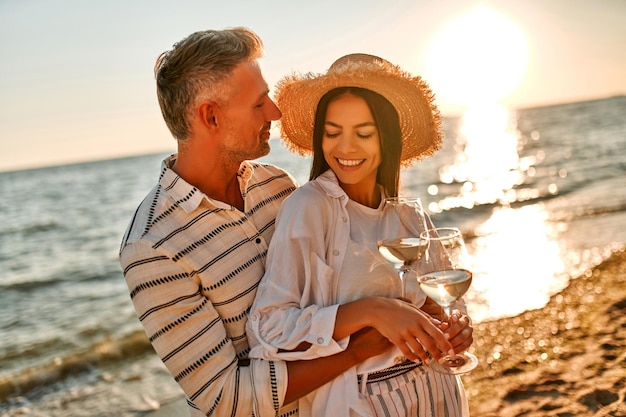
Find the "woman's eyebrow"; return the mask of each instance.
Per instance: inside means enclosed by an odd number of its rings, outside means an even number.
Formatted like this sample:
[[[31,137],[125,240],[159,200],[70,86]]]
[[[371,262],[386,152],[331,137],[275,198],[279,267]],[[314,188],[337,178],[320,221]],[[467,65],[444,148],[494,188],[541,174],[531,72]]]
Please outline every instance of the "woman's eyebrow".
[[[366,122],[362,123],[355,125],[356,128],[372,126],[374,127],[377,125],[373,122]],[[341,126],[331,121],[327,121],[326,120],[325,125],[329,125],[334,127],[341,128]]]

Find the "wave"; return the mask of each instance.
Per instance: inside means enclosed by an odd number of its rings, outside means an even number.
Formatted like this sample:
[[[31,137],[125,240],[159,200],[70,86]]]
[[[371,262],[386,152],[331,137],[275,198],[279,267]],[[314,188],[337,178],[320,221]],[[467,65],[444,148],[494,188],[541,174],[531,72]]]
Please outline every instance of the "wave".
[[[67,279],[55,277],[46,277],[46,278],[30,280],[26,281],[8,282],[4,282],[0,283],[0,287],[5,291],[12,290],[18,292],[29,292],[33,290],[38,290],[36,291],[44,290],[49,287],[54,287],[60,283],[67,282]]]
[[[508,206],[513,208],[567,198],[572,198],[568,203],[571,211],[571,204],[579,204],[583,199],[582,195],[588,195],[593,194],[593,190],[601,186],[606,187],[615,186],[616,177],[601,177],[593,180],[583,181],[559,188],[557,192],[551,192],[547,186],[535,184],[525,184],[512,188],[509,194],[503,191],[502,195],[485,197],[473,192],[467,192],[451,193],[439,200],[434,201],[441,211],[470,210],[490,210],[496,207]],[[624,203],[619,202],[610,207],[586,207],[586,215],[599,215],[624,210]],[[460,189],[462,183],[452,183]]]
[[[618,213],[626,211],[626,203],[620,203],[612,206],[592,207],[581,207],[573,211],[554,212],[550,216],[550,220],[556,222],[571,222],[586,218]]]
[[[25,225],[21,225],[10,222],[0,229],[0,237],[18,234],[23,237],[27,238],[42,233],[47,233],[59,230],[63,230],[63,225],[53,219],[42,219],[37,221],[34,223]]]
[[[153,352],[153,349],[143,330],[137,330],[118,339],[106,339],[99,342],[82,351],[73,353],[64,357],[58,357],[47,363],[20,371],[14,374],[0,377],[0,401],[4,401],[11,397],[22,395],[36,388],[47,386],[63,380],[71,376],[91,371],[95,368],[110,363]]]
[[[116,264],[110,266],[108,271],[101,272],[99,271],[95,272],[86,268],[82,269],[62,270],[57,273],[41,277],[33,276],[19,277],[23,280],[17,280],[0,282],[0,288],[4,291],[29,292],[34,290],[40,291],[66,283],[88,283],[90,282],[99,283],[110,280],[119,280],[122,276],[122,272]]]
[[[154,352],[143,330],[135,330],[117,339],[108,338],[94,344],[87,349],[54,359],[47,363],[29,368],[10,375],[0,376],[0,402],[4,402],[12,398],[23,395],[38,388],[47,387],[71,377],[91,372],[108,364],[152,353]],[[626,248],[624,244],[612,246],[607,256],[595,264],[592,268],[601,268],[603,264],[609,263],[616,253],[623,252]]]

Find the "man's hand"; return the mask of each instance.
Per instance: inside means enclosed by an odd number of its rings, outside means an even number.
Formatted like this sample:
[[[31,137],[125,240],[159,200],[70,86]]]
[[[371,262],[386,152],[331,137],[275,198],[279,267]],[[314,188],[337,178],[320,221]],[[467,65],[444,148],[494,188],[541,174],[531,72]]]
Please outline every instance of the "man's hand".
[[[453,347],[455,352],[462,352],[468,349],[473,342],[473,329],[470,318],[467,315],[455,310],[447,320],[446,322],[443,322],[441,328],[449,336],[449,340]]]
[[[373,328],[369,327],[360,330],[350,336],[350,341],[346,350],[351,352],[357,359],[357,364],[369,358],[383,353],[390,349],[393,345],[390,341]]]
[[[427,297],[424,304],[419,308],[427,314],[441,322],[445,318],[443,308],[433,301],[431,298]]]

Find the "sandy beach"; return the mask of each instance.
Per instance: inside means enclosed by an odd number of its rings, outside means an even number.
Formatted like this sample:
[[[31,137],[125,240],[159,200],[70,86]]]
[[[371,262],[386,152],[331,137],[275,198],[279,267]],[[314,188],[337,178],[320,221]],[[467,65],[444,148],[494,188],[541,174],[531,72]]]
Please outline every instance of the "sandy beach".
[[[475,342],[473,348],[480,361],[480,366],[463,379],[469,395],[471,415],[483,417],[537,416],[626,416],[626,253],[622,247],[607,261],[585,275],[573,280],[565,290],[552,298],[546,307],[527,312],[519,316],[479,324],[475,330]]]
[[[626,253],[622,247],[607,261],[583,276],[572,280],[566,289],[553,297],[544,308],[527,312],[519,316],[480,323],[475,327],[475,342],[472,350],[479,357],[480,367],[463,377],[470,403],[471,416],[476,417],[513,417],[626,416]],[[177,400],[145,415],[151,417],[169,417],[186,415],[184,400]]]

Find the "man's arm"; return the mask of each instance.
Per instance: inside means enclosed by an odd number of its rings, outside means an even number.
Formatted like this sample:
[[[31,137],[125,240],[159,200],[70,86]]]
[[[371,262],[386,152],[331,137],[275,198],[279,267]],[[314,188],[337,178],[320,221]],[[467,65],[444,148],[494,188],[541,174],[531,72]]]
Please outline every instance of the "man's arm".
[[[291,361],[287,363],[289,381],[285,397],[285,404],[292,402],[330,381],[352,367],[362,362],[368,358],[385,352],[393,346],[389,341],[372,328],[366,328],[350,336],[351,340],[346,350],[334,355],[311,360]]]
[[[191,276],[169,257],[155,250],[148,241],[140,241],[124,246],[120,254],[120,260],[133,303],[139,318],[155,351],[186,395],[204,414],[213,413],[217,415],[252,416],[255,395],[251,375],[255,375],[269,386],[270,374],[278,372],[279,383],[286,378],[284,367],[276,369],[269,363],[255,365],[253,373],[252,367],[240,367],[233,342],[228,336],[222,319],[212,303],[201,293],[201,285],[196,276]],[[266,398],[268,392],[265,387],[259,386],[259,390]],[[274,400],[279,401],[278,388],[274,387]]]

